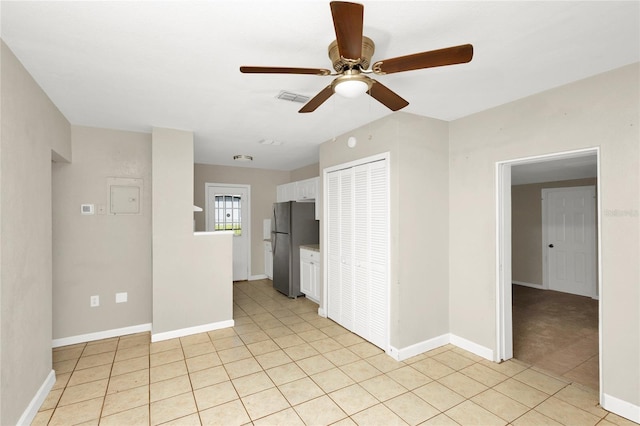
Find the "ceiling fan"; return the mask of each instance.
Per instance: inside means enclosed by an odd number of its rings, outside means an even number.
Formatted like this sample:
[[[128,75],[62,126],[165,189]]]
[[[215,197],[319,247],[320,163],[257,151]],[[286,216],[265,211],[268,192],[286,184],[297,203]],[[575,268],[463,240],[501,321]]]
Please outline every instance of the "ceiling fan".
[[[332,82],[300,109],[299,113],[313,112],[335,93],[348,97],[356,97],[366,92],[393,111],[400,110],[410,103],[376,80],[367,75],[372,73],[379,75],[470,62],[473,56],[473,46],[468,44],[393,58],[375,62],[370,71],[368,68],[375,49],[375,44],[370,38],[363,36],[363,22],[364,6],[357,3],[334,1],[330,3],[336,36],[336,40],[329,45],[328,53],[336,72],[332,74],[330,70],[318,68],[269,67],[253,66],[240,66],[240,72],[247,73],[304,74],[324,76],[337,76]]]

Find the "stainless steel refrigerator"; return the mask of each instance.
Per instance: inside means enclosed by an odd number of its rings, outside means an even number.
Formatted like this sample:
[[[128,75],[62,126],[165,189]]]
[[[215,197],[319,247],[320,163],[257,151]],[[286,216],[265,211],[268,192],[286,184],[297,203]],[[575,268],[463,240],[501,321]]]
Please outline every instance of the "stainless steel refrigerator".
[[[295,298],[301,295],[300,288],[300,261],[299,246],[307,244],[319,244],[319,223],[315,219],[315,202],[304,202],[300,203],[291,201],[273,204],[273,217],[271,223],[271,239],[273,255],[273,287],[290,298]]]

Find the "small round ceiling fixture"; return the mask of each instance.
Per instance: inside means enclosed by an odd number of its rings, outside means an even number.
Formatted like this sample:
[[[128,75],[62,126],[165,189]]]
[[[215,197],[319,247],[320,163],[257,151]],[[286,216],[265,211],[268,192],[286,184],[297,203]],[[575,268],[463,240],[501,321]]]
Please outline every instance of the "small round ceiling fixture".
[[[248,162],[253,160],[253,157],[249,155],[234,155],[233,158],[235,161]]]

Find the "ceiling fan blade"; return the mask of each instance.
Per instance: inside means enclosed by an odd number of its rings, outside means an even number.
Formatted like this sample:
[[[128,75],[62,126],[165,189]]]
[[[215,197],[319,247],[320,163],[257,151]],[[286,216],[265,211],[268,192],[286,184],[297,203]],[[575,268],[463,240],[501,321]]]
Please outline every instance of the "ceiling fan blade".
[[[373,72],[377,74],[388,74],[398,72],[428,68],[470,62],[473,56],[473,46],[470,44],[463,45],[425,52],[379,61],[374,64],[372,68]]]
[[[391,90],[379,82],[373,79],[373,83],[368,93],[371,96],[386,106],[393,111],[397,111],[405,107],[410,103]]]
[[[241,66],[239,70],[243,73],[265,73],[288,74],[301,74],[318,75],[323,76],[331,74],[330,70],[325,69],[313,68],[304,68],[282,67],[272,67],[250,66]]]
[[[333,1],[330,4],[339,52],[341,57],[348,59],[357,60],[361,58],[362,52],[363,19],[364,9],[363,5],[355,3]]]
[[[315,111],[318,107],[333,95],[333,90],[331,85],[326,87],[313,98],[298,111],[300,113],[306,113]]]

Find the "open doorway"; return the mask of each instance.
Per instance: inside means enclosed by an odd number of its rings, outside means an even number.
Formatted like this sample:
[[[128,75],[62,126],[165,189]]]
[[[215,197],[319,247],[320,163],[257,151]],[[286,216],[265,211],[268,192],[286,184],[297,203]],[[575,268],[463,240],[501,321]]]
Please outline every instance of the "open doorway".
[[[593,149],[506,161],[497,164],[498,216],[498,272],[499,322],[498,327],[499,359],[515,358],[594,389],[600,388],[600,354],[599,287],[599,256],[597,207],[598,203],[598,149]],[[555,234],[569,233],[580,230],[581,237],[593,231],[593,264],[585,264],[585,253],[579,253],[572,257],[571,248],[558,243]],[[587,208],[593,222],[593,229],[584,228],[584,218],[574,211],[562,210],[579,204],[578,199],[592,202]],[[567,270],[560,270],[558,265],[564,265]],[[558,277],[566,280],[558,284]],[[562,200],[553,205],[555,199]]]

